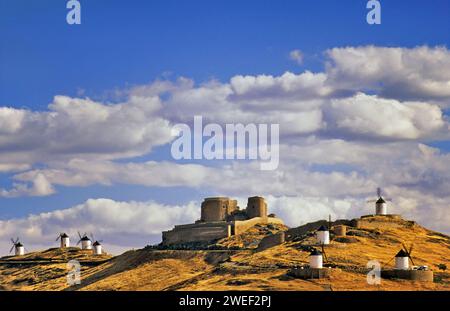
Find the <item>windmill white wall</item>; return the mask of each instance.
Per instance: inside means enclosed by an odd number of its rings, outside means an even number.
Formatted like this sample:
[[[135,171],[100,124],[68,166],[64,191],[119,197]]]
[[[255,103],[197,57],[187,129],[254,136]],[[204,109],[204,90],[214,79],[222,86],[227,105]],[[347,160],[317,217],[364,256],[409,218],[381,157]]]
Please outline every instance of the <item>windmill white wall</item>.
[[[310,268],[323,268],[323,259],[322,254],[313,254],[309,256],[310,264]]]
[[[387,203],[385,202],[377,202],[376,205],[376,215],[387,215]]]
[[[322,226],[317,230],[316,235],[317,243],[326,245],[330,243],[330,239],[329,232],[325,227]]]
[[[69,237],[61,237],[60,242],[60,247],[63,248],[70,247],[70,242]]]
[[[87,239],[86,240],[82,240],[81,243],[82,249],[88,249],[88,250],[92,249],[92,244],[91,240]]]
[[[375,204],[376,210],[376,215],[387,215],[387,204],[384,198],[380,196],[378,200],[377,200]]]
[[[17,256],[21,256],[25,254],[24,246],[22,245],[16,245],[15,248],[15,255]]]
[[[101,255],[102,253],[102,245],[98,243],[94,243],[94,255]]]
[[[409,258],[407,257],[395,257],[395,269],[400,270],[409,270]]]

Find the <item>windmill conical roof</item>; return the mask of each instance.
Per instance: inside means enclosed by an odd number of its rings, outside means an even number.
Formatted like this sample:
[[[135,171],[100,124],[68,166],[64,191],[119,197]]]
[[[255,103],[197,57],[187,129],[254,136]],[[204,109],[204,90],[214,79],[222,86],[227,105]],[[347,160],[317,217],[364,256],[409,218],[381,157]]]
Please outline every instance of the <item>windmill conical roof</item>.
[[[65,233],[62,233],[61,236],[61,238],[66,238],[69,236]]]
[[[403,249],[399,251],[395,257],[408,257],[408,255]]]
[[[89,240],[90,242],[90,238],[86,236],[83,236],[81,239],[81,241],[88,241]]]
[[[386,203],[386,202],[382,197],[378,197],[380,198],[375,202],[378,204],[382,203]]]
[[[328,230],[323,224],[322,227],[321,225],[317,231],[328,231]]]
[[[101,245],[100,242],[96,241],[93,243],[93,246],[97,246]]]
[[[14,245],[17,247],[22,247],[23,245],[23,244],[19,242]]]

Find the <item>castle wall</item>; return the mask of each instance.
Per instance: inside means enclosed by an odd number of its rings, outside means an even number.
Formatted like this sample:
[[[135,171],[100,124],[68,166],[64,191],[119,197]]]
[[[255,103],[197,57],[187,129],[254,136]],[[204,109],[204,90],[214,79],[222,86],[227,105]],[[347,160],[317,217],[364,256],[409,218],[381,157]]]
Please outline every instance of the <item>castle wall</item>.
[[[261,217],[266,217],[267,215],[267,203],[266,203],[264,198],[256,196],[257,197],[252,197],[248,198],[248,204],[247,202],[246,212],[248,216],[248,218]]]
[[[172,244],[178,244],[191,242],[198,241],[210,241],[227,237],[231,237],[231,225],[225,222],[217,222],[213,223],[205,223],[197,224],[181,225],[177,226],[172,230],[163,232],[163,244],[167,245]]]
[[[416,281],[418,281],[433,282],[434,278],[434,274],[433,271],[429,270],[382,270],[381,273],[381,277],[384,278],[388,279],[392,278],[399,279],[406,279]]]
[[[209,241],[229,237],[232,235],[240,234],[257,224],[266,224],[270,223],[279,224],[283,224],[282,220],[278,218],[268,217],[258,217],[247,220],[227,222],[214,222],[179,225],[175,226],[172,230],[163,232],[163,245],[187,243],[198,241]]]

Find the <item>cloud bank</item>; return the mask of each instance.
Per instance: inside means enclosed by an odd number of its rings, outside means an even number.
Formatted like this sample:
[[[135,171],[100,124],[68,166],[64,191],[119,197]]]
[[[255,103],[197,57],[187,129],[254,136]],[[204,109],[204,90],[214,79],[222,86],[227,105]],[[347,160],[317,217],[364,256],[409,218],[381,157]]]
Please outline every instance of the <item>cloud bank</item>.
[[[202,189],[214,194],[242,197],[258,194],[267,196],[274,211],[286,219],[296,219],[295,224],[332,214],[338,217],[356,216],[371,211],[364,202],[372,196],[375,188],[380,185],[395,199],[393,209],[434,229],[449,233],[450,155],[433,143],[450,141],[450,127],[446,110],[450,105],[450,53],[446,47],[396,48],[364,46],[334,48],[324,52],[326,59],[323,71],[286,72],[278,76],[237,74],[225,82],[213,80],[200,84],[183,76],[175,81],[164,80],[129,88],[123,101],[115,104],[84,98],[74,98],[57,95],[46,111],[33,111],[0,106],[0,173],[11,175],[11,187],[0,188],[0,197],[43,196],[56,194],[59,186],[69,187],[130,184],[151,187],[181,187]],[[172,125],[180,122],[191,123],[195,115],[202,115],[205,122],[226,123],[280,123],[280,165],[276,171],[260,172],[258,163],[233,161],[182,163],[173,161],[168,153],[164,160],[135,161],[136,157],[151,157],[156,147],[170,145]],[[15,235],[13,228],[32,228],[30,232],[42,230],[34,241],[25,231],[16,230],[34,242],[63,230],[85,229],[83,223],[99,223],[106,228],[113,228],[128,240],[134,238],[142,242],[172,224],[192,221],[199,209],[186,201],[178,207],[162,206],[155,202],[116,202],[105,199],[88,201],[76,207],[22,219],[1,222],[2,236]],[[114,213],[120,208],[124,210],[123,223],[112,223],[95,213],[103,208]],[[73,221],[60,224],[55,220],[61,213]],[[98,231],[115,241],[122,239],[105,231]],[[303,54],[291,53],[290,57],[298,62]],[[139,228],[142,233],[138,238],[134,228]]]

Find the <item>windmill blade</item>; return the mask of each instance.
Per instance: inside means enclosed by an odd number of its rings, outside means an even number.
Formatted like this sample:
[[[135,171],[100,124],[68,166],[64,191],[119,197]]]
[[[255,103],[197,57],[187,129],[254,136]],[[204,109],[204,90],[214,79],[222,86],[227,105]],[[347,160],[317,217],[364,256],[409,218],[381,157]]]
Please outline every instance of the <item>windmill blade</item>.
[[[81,239],[75,244],[78,245],[79,245],[81,241]]]
[[[414,243],[412,243],[409,250],[408,254],[411,256],[412,254],[412,252],[414,248]]]
[[[328,258],[325,251],[324,253],[323,251],[323,257],[324,255],[325,262],[329,262]]]
[[[327,263],[328,261],[328,259],[325,252],[324,245],[325,244],[320,245],[322,246],[322,253],[324,258]]]
[[[59,235],[56,239],[55,241],[58,241],[61,237],[61,235]]]
[[[91,232],[90,234],[91,240],[94,241],[95,241],[94,236]]]
[[[10,254],[13,250],[15,246],[16,245],[13,245],[10,250],[9,252]]]
[[[393,256],[386,264],[386,266],[390,264],[395,258],[395,256]]]
[[[374,203],[378,200],[374,199],[372,200],[367,200],[366,203]]]
[[[409,255],[409,254],[408,250],[406,246],[402,241],[401,244],[403,248],[404,251]]]
[[[377,189],[377,194],[380,198],[381,196],[381,189],[379,186]]]
[[[81,241],[82,236],[80,232],[78,231],[77,232],[78,234]]]
[[[17,243],[12,239],[14,238],[9,239],[11,240],[12,244],[13,244]]]
[[[415,240],[410,244],[409,252],[408,250],[408,256],[411,261],[412,265],[415,266],[415,264],[411,256],[412,256],[412,252],[414,248],[415,244],[416,243],[414,243],[417,237],[413,239]]]

